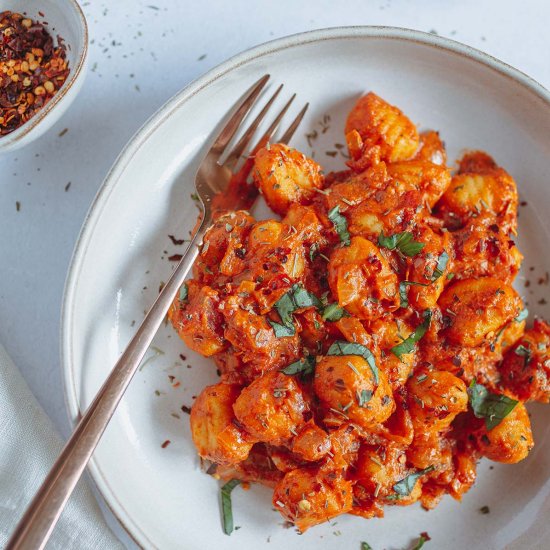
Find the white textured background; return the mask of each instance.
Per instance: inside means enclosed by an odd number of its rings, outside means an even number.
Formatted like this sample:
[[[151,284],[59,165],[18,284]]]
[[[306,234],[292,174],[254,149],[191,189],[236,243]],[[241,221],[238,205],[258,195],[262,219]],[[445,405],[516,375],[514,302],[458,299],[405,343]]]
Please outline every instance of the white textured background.
[[[20,151],[0,157],[0,338],[38,399],[64,436],[70,432],[62,392],[59,353],[60,310],[65,277],[79,229],[89,206],[104,177],[127,140],[167,99],[202,73],[240,51],[269,40],[302,31],[341,25],[385,25],[406,27],[441,34],[485,51],[520,69],[550,88],[550,0],[375,0],[276,0],[149,0],[91,1],[81,1],[90,29],[89,75],[79,96],[62,120],[42,138]]]

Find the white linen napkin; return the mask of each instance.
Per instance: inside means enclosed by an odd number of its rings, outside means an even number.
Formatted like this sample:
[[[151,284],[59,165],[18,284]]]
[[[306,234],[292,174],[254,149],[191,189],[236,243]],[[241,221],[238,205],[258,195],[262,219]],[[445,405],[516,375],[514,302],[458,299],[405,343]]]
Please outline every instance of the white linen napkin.
[[[34,397],[26,383],[2,346],[0,344],[0,548],[4,548],[8,539],[30,500],[53,464],[62,447],[62,442],[49,419]],[[89,487],[81,480],[69,501],[50,539],[47,548],[68,550],[123,549],[122,545],[109,528]]]

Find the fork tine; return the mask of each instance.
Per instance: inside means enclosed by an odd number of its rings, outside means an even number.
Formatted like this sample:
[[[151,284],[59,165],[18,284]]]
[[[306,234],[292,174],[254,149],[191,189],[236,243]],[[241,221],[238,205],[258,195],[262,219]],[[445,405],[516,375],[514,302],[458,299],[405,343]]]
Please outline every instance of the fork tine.
[[[283,135],[277,142],[283,143],[288,145],[295,132],[303,119],[309,107],[309,103],[306,103],[305,105]]]
[[[238,107],[216,139],[210,150],[212,152],[223,153],[225,148],[236,132],[242,121],[251,108],[259,94],[271,76],[267,73],[255,83],[251,91]]]
[[[283,87],[283,84],[281,84],[248,128],[229,154],[223,164],[228,169],[232,170],[237,163],[253,136],[258,127],[273,103],[279,94]]]
[[[296,94],[293,94],[289,100],[281,110],[272,123],[251,151],[249,155],[253,155],[270,140],[277,128],[283,117],[296,97]]]

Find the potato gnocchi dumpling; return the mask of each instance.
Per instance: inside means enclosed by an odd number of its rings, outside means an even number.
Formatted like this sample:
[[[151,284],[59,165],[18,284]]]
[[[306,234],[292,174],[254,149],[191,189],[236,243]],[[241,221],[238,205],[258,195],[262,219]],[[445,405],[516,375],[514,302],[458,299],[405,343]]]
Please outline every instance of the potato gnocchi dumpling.
[[[439,304],[442,310],[452,318],[448,322],[449,327],[443,330],[446,337],[454,343],[463,345],[474,346],[482,344],[489,334],[496,335],[499,330],[519,315],[523,308],[521,299],[515,290],[510,286],[495,278],[485,277],[476,279],[462,280],[448,286],[440,297]]]
[[[256,186],[275,215],[259,221],[245,211],[219,211],[200,248],[193,279],[185,283],[171,306],[168,318],[188,348],[214,360],[220,380],[197,396],[191,412],[191,434],[200,457],[211,462],[206,470],[218,479],[261,483],[273,489],[273,508],[302,532],[346,512],[366,518],[382,517],[388,506],[405,506],[416,502],[432,510],[446,494],[459,501],[475,482],[477,462],[483,458],[511,464],[526,458],[534,443],[526,401],[550,402],[550,326],[540,318],[531,323],[519,293],[512,287],[523,258],[516,244],[518,193],[514,179],[487,154],[474,150],[449,166],[443,138],[434,130],[419,132],[415,124],[398,108],[371,92],[359,99],[347,118],[344,132],[350,156],[342,170],[324,175],[318,162],[283,144],[271,143],[256,152],[240,174],[248,186]],[[224,519],[229,514],[225,495]]]
[[[215,462],[226,463],[237,463],[246,459],[255,440],[250,437],[234,423],[235,417],[233,410],[233,405],[240,394],[240,387],[236,385],[220,383],[205,388],[195,401],[191,414],[191,429],[193,440],[200,456]]]
[[[309,204],[314,196],[316,190],[322,187],[323,179],[320,166],[302,153],[283,144],[272,144],[261,149],[255,154],[253,176],[269,207],[275,212],[281,215],[285,215],[292,203]]]
[[[349,147],[353,160],[360,160],[362,156],[372,162],[374,159],[392,162],[409,159],[413,157],[419,145],[419,136],[415,125],[396,107],[391,105],[375,94],[371,92],[359,99],[347,118],[345,129],[347,139],[354,144]]]

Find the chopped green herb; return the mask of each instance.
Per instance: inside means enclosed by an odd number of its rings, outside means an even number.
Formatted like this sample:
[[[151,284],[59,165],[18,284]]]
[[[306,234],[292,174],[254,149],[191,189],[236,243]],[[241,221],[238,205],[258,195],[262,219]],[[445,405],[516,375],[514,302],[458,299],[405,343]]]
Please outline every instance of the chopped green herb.
[[[309,292],[302,286],[298,284],[294,284],[291,289],[280,298],[274,305],[282,321],[282,325],[269,321],[272,327],[284,336],[290,336],[294,335],[295,331],[292,314],[297,310],[302,308],[313,307],[320,309],[322,305],[320,301],[316,296]],[[281,327],[284,327],[288,330],[284,331]]]
[[[417,342],[424,336],[430,325],[432,314],[431,310],[425,310],[423,315],[425,320],[404,340],[399,344],[391,348],[391,352],[400,359],[402,355],[410,353],[414,350]]]
[[[480,513],[484,514],[488,514],[490,513],[490,509],[489,506],[485,505],[479,509]]]
[[[524,357],[524,369],[528,365],[531,360],[532,353],[530,348],[527,347],[522,344],[521,344],[513,351],[516,355]]]
[[[371,546],[366,542],[362,541],[361,544],[361,550],[373,550]]]
[[[477,383],[475,378],[468,389],[470,404],[474,413],[477,418],[484,418],[486,427],[489,431],[501,423],[502,420],[514,409],[518,402],[504,395],[490,392],[482,385]]]
[[[287,326],[272,320],[268,319],[268,323],[270,324],[274,331],[275,335],[277,338],[293,336],[295,334],[295,330],[294,326]]]
[[[435,268],[432,275],[431,280],[434,281],[441,277],[447,265],[449,258],[449,256],[446,251],[443,251],[439,257]]]
[[[350,246],[350,235],[348,231],[347,219],[340,213],[340,209],[339,205],[337,205],[328,212],[328,216],[329,220],[333,223],[335,231],[339,236],[342,243],[346,246]]]
[[[414,547],[410,550],[420,550],[429,539],[425,538],[424,535],[420,535],[420,536]]]
[[[403,308],[407,308],[409,305],[408,299],[408,295],[407,286],[423,286],[425,287],[430,285],[428,284],[420,283],[412,281],[405,281],[400,281],[399,285],[400,307]]]
[[[188,287],[186,283],[185,283],[180,287],[179,294],[179,301],[182,302],[188,299]]]
[[[350,355],[363,357],[368,363],[373,375],[376,384],[379,384],[379,377],[378,368],[376,364],[374,356],[370,350],[361,344],[344,341],[335,341],[330,347],[327,353],[328,356],[343,356]]]
[[[524,320],[528,317],[528,313],[529,313],[527,308],[524,308],[518,315],[518,316],[514,318],[514,321],[518,322],[518,323]]]
[[[449,280],[450,280],[454,278],[455,277],[455,273],[451,272],[449,272],[446,277],[448,281]]]
[[[231,493],[234,488],[242,482],[237,479],[233,479],[222,486],[221,491],[222,516],[223,524],[223,530],[226,535],[230,535],[234,528],[233,521],[232,506],[231,497]]]
[[[312,262],[319,253],[319,251],[320,247],[318,243],[313,243],[310,248],[309,253],[310,262],[311,260]]]
[[[307,375],[313,373],[315,368],[315,357],[311,355],[306,357],[292,363],[283,369],[282,368],[282,372],[288,375],[294,375],[298,374]]]
[[[362,408],[371,400],[373,393],[372,391],[363,389],[359,393],[359,390],[357,390],[357,396],[358,406]]]
[[[390,236],[384,236],[384,232],[381,232],[378,238],[378,245],[385,248],[392,250],[396,249],[404,255],[410,257],[417,255],[424,247],[425,243],[414,241],[412,232],[404,231],[406,232],[397,233]]]
[[[335,302],[326,306],[323,310],[322,315],[322,319],[326,321],[336,321],[340,320],[343,316],[350,316],[345,309],[339,306],[339,304]]]
[[[411,493],[415,486],[418,479],[424,475],[436,469],[433,465],[418,471],[414,473],[410,474],[400,481],[393,486],[393,490],[399,495],[403,496],[407,496]]]

